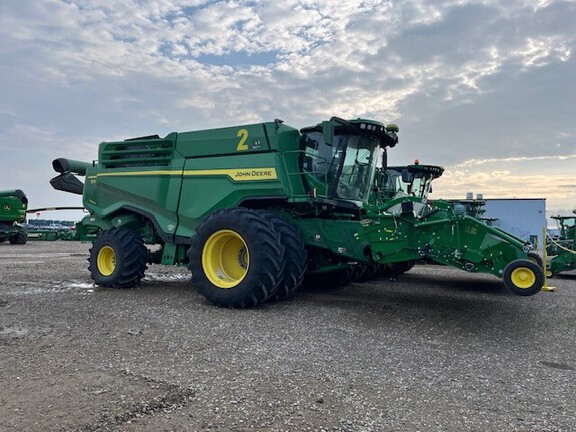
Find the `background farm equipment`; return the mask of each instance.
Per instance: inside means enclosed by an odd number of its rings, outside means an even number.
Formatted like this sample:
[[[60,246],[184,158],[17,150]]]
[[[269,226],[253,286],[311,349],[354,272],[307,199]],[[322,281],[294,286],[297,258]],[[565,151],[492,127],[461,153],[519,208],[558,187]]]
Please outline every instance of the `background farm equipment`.
[[[92,229],[84,224],[67,221],[41,220],[29,220],[27,228],[28,232],[28,239],[36,241],[53,241],[57,240],[72,241],[93,241],[96,236],[96,229]],[[84,207],[70,206],[62,206],[58,207],[50,207],[30,209],[26,212],[39,215],[42,212],[50,211],[73,210],[84,210]],[[73,177],[76,182],[80,181]]]
[[[74,227],[64,227],[42,226],[32,226],[28,228],[28,241],[50,241],[61,240],[70,241],[79,240],[77,237],[77,233]]]
[[[422,165],[409,166],[400,175],[410,189],[395,191],[391,172],[386,171],[386,151],[397,144],[397,127],[366,119],[348,120],[334,118],[298,131],[280,121],[193,132],[172,133],[163,138],[156,135],[100,144],[98,162],[86,163],[61,158],[53,161],[53,168],[60,174],[50,181],[55,188],[74,193],[83,192],[83,205],[90,213],[80,224],[98,234],[91,249],[89,269],[92,277],[99,285],[122,288],[139,285],[148,263],[189,266],[196,289],[214,304],[235,307],[254,306],[269,299],[280,300],[294,293],[306,275],[326,275],[325,280],[362,266],[403,266],[418,259],[427,258],[471,272],[488,272],[502,278],[507,287],[516,294],[531,295],[539,291],[543,282],[543,270],[528,259],[528,251],[523,243],[468,216],[456,213],[449,202],[436,202],[431,206],[427,200],[431,180],[442,174],[442,168]],[[85,185],[73,175],[86,176]],[[156,245],[154,253],[145,245]]]
[[[546,275],[552,278],[555,274],[576,269],[576,216],[554,216],[551,218],[556,221],[559,231],[559,235],[557,239],[550,238],[546,247],[546,251],[547,255],[550,259],[547,264]]]
[[[24,224],[26,219],[26,211],[28,203],[28,199],[21,189],[0,191],[0,242],[8,241],[12,244],[20,245],[26,243],[27,239],[27,231]]]

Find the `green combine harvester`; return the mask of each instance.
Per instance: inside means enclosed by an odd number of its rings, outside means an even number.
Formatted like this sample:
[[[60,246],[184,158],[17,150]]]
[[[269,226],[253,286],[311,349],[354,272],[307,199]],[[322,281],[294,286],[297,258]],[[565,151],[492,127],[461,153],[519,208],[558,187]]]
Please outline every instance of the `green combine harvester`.
[[[189,266],[195,288],[213,304],[231,307],[251,307],[268,300],[280,300],[294,294],[306,275],[330,274],[361,265],[392,265],[427,258],[471,272],[487,272],[499,277],[513,293],[526,296],[540,292],[544,279],[543,270],[529,258],[529,250],[524,243],[469,216],[455,213],[449,204],[436,203],[432,209],[416,189],[429,188],[421,172],[439,176],[438,168],[421,166],[412,169],[412,191],[387,191],[386,152],[398,142],[396,126],[365,119],[347,120],[333,117],[316,125],[298,130],[279,121],[172,134],[162,138],[156,135],[99,144],[98,162],[88,163],[61,158],[53,161],[53,168],[60,174],[50,182],[57,189],[83,195],[83,205],[90,213],[80,223],[86,230],[98,233],[90,252],[89,270],[94,281],[101,286],[122,288],[138,286],[149,263]],[[75,176],[85,176],[84,184]]]
[[[11,244],[20,245],[27,243],[27,231],[25,226],[26,214],[28,200],[25,194],[21,189],[0,191],[0,243],[4,242],[8,239]]]
[[[546,245],[546,253],[550,260],[547,264],[546,273],[547,277],[552,277],[558,273],[576,269],[576,216],[551,216],[556,221],[559,231],[559,235],[558,239],[553,239]]]

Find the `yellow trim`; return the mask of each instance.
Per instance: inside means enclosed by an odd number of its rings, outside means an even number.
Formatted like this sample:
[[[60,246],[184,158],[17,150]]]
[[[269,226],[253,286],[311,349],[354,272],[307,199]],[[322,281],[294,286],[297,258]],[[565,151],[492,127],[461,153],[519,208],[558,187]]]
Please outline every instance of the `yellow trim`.
[[[245,277],[248,271],[249,265],[249,253],[248,248],[242,237],[234,231],[230,230],[219,230],[213,234],[207,239],[202,252],[202,266],[206,276],[212,284],[219,288],[228,289],[236,287]]]
[[[109,172],[99,173],[95,176],[88,177],[89,179],[101,177],[146,176],[162,175],[175,176],[228,176],[231,180],[236,182],[245,181],[259,181],[274,180],[278,179],[276,169],[272,167],[258,167],[254,168],[219,169],[211,170],[186,170],[182,171],[176,170],[161,170],[139,171]]]

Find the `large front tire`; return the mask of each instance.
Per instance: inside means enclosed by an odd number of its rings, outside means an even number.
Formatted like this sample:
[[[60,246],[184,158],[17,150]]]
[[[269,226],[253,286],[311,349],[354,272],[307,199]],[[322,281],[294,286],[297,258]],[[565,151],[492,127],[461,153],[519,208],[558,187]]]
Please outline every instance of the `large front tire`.
[[[219,306],[240,308],[253,307],[265,301],[273,295],[282,278],[284,267],[284,249],[279,234],[271,223],[259,212],[243,208],[223,209],[209,216],[198,226],[188,253],[193,282],[197,290],[212,303]]]
[[[515,294],[523,296],[530,296],[539,292],[544,284],[544,274],[542,268],[532,261],[524,259],[521,259],[510,262],[505,268],[503,274],[503,282],[509,290]]]
[[[90,250],[89,267],[92,279],[100,286],[118,288],[131,288],[139,285],[146,269],[149,253],[143,242],[142,238],[134,231],[124,228],[113,228],[102,232],[96,237]]]

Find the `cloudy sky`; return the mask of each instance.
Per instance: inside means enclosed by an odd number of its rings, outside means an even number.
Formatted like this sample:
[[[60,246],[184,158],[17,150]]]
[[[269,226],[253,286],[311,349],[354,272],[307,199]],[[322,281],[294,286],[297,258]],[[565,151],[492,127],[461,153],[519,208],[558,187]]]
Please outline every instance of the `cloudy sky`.
[[[318,123],[334,115],[347,118],[368,117],[400,125],[400,144],[389,152],[390,164],[405,164],[414,160],[446,167],[445,175],[436,181],[433,198],[465,198],[466,192],[483,193],[486,198],[546,197],[548,213],[567,213],[576,208],[576,1],[545,0],[468,1],[460,0],[291,0],[274,1],[132,0],[0,0],[0,189],[21,188],[28,194],[30,206],[81,205],[81,197],[53,190],[48,182],[53,176],[51,160],[59,156],[89,161],[96,158],[98,142],[148,135],[283,119],[288,124],[298,128]]]

